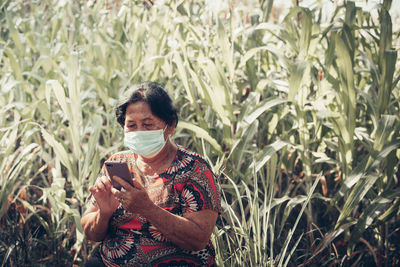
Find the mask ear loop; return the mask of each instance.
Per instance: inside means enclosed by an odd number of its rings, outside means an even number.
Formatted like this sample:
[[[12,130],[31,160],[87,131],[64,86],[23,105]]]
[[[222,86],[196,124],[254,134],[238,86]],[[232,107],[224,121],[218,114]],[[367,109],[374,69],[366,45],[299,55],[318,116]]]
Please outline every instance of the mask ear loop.
[[[165,128],[163,130],[163,134],[164,134],[168,126],[168,124],[166,124]],[[170,138],[170,134],[168,134],[165,141],[169,140]]]
[[[171,142],[172,142],[171,139],[171,134],[168,134],[165,141],[166,141],[167,144],[167,140]],[[165,131],[169,125],[167,123],[164,129],[163,128],[163,133],[165,133]]]

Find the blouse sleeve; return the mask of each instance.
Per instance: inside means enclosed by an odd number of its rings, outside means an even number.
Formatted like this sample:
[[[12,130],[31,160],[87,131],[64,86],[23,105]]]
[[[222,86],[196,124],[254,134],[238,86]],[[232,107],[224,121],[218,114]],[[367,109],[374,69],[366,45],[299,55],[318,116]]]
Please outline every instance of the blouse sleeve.
[[[187,213],[199,211],[208,209],[221,213],[221,192],[220,187],[214,174],[207,163],[196,160],[192,170],[187,174],[188,178],[186,182],[180,185],[180,201],[182,209],[182,214]]]

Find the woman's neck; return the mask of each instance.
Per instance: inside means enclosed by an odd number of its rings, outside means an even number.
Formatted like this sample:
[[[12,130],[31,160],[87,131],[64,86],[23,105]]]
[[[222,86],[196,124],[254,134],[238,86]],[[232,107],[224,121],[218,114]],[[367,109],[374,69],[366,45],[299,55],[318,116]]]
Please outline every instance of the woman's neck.
[[[155,175],[160,173],[164,171],[167,167],[171,165],[172,162],[175,157],[177,150],[177,146],[169,140],[167,140],[166,144],[160,152],[155,156],[151,158],[147,158],[140,156],[137,157],[137,165],[140,171],[147,175]]]

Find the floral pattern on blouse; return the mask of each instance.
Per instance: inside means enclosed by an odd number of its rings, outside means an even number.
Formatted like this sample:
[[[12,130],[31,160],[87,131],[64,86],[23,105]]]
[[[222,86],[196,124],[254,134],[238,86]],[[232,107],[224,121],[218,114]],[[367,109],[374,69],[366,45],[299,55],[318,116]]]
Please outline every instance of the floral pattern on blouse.
[[[173,244],[159,232],[157,228],[140,215],[128,212],[120,205],[110,219],[108,235],[102,242],[100,246],[100,254],[103,261],[107,266],[210,266],[214,264],[215,250],[210,240],[205,249],[198,251],[191,251],[185,250]],[[206,160],[198,154],[179,145],[177,155],[169,168],[156,177],[142,178],[143,184],[153,202],[164,209],[176,215],[181,216],[186,213],[195,212],[208,209],[221,213],[220,194],[220,188],[215,176]],[[133,175],[138,172],[135,162],[135,155],[128,150],[111,155],[110,160],[126,161]],[[99,176],[105,175],[106,172],[104,166]]]

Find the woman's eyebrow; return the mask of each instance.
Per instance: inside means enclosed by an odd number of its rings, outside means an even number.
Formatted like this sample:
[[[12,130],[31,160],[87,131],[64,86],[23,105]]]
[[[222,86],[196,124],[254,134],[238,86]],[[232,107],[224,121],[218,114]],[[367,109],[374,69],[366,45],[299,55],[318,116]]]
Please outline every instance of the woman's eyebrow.
[[[148,121],[153,121],[153,118],[151,117],[146,117],[142,119],[139,120],[143,122]],[[136,123],[137,120],[135,120],[127,118],[126,121],[128,123]]]

